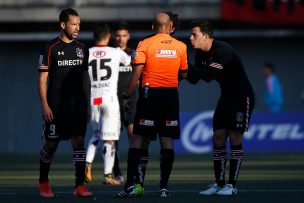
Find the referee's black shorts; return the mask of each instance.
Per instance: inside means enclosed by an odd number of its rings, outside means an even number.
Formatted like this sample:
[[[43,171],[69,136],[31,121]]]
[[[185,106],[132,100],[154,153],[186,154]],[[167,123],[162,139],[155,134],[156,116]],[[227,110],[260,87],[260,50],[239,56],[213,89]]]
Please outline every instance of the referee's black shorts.
[[[216,108],[213,119],[213,130],[215,131],[221,129],[225,129],[238,131],[243,133],[248,131],[248,127],[251,116],[254,106],[254,97],[253,95],[251,96],[226,97],[222,96],[221,96]]]
[[[179,100],[177,88],[150,88],[148,94],[147,98],[144,97],[143,90],[141,89],[140,95],[138,100],[134,123],[133,133],[139,135],[147,137],[151,140],[156,140],[157,136],[162,137],[170,137],[177,140],[180,136],[180,130],[179,107]]]

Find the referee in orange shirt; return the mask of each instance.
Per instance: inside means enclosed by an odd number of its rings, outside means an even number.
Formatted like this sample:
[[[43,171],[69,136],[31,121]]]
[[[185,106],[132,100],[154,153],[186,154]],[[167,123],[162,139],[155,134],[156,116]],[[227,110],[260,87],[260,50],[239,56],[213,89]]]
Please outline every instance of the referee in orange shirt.
[[[178,77],[185,78],[187,73],[187,52],[185,44],[170,36],[174,28],[167,11],[156,14],[153,25],[154,35],[141,41],[138,46],[133,61],[135,67],[135,71],[129,84],[128,89],[124,97],[127,100],[131,92],[140,79],[141,84],[135,117],[132,142],[128,152],[128,157],[127,180],[123,188],[117,195],[117,197],[132,197],[144,195],[143,185],[148,157],[148,149],[150,142],[156,139],[158,135],[161,146],[160,158],[161,178],[159,188],[159,193],[160,197],[169,197],[170,193],[167,187],[169,177],[171,173],[174,158],[173,139],[178,139],[180,135],[179,110],[178,83]]]

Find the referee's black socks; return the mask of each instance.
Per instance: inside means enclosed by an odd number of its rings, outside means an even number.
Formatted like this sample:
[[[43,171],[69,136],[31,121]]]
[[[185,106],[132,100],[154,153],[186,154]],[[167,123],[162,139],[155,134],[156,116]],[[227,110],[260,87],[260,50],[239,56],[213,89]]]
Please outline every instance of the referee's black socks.
[[[134,185],[134,180],[137,176],[137,171],[140,159],[140,150],[142,149],[134,148],[129,148],[128,152],[127,167],[127,178],[126,182],[124,186],[125,189],[129,187]]]
[[[160,154],[160,162],[161,178],[159,188],[160,189],[166,188],[167,190],[168,185],[168,181],[171,173],[174,161],[174,150],[172,149],[161,149]]]
[[[140,149],[140,158],[137,170],[136,180],[135,181],[136,183],[140,183],[142,187],[144,186],[144,182],[146,170],[148,162],[149,156],[148,149]]]
[[[243,158],[243,150],[242,145],[238,145],[236,146],[231,146],[230,164],[230,168],[229,179],[228,183],[233,185],[235,188],[236,184],[239,174],[241,165]]]
[[[220,187],[223,187],[225,184],[225,171],[227,159],[227,153],[226,146],[219,147],[215,147],[214,145],[213,151],[213,155],[214,171],[217,185]]]

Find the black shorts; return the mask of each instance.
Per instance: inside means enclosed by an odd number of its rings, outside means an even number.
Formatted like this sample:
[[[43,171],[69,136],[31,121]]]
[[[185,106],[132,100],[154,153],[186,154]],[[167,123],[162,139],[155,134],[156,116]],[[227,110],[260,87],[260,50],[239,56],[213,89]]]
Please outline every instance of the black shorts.
[[[139,135],[147,137],[151,140],[156,140],[157,136],[164,137],[171,137],[174,139],[178,139],[180,136],[180,130],[179,107],[179,101],[178,92],[176,88],[150,88],[147,99],[143,97],[141,92],[138,100],[134,123],[133,133]]]
[[[123,106],[123,99],[122,94],[119,98],[120,111],[121,125],[122,123],[121,128],[123,128],[123,124],[127,129],[128,125],[133,124],[135,115],[136,108],[136,104],[138,97],[138,91],[136,90],[130,94],[129,108],[127,109],[126,110]]]
[[[43,132],[46,140],[51,140],[49,139],[56,140],[67,140],[76,135],[79,136],[85,136],[87,128],[87,116],[85,112],[83,110],[82,112],[77,109],[79,108],[69,108],[71,109],[66,109],[63,111],[53,111],[54,119],[52,122],[45,122]]]
[[[213,130],[226,129],[230,130],[234,130],[242,132],[247,132],[249,123],[254,106],[254,96],[243,96],[245,97],[241,97],[229,98],[221,97],[218,103],[214,114],[213,121]]]

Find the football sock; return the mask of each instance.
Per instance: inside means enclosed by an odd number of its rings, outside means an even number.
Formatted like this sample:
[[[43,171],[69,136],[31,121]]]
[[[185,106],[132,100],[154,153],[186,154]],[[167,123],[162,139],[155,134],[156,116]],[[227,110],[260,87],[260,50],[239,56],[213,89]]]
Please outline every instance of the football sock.
[[[48,175],[50,170],[50,166],[52,162],[53,158],[53,153],[50,153],[47,149],[45,144],[40,152],[40,174],[39,183],[45,182],[48,181]]]
[[[127,178],[126,182],[124,186],[124,188],[127,188],[133,185],[134,183],[134,179],[137,175],[138,174],[137,171],[140,159],[140,149],[136,148],[129,148],[128,152],[127,169]]]
[[[160,176],[161,176],[159,188],[161,189],[163,188],[167,188],[168,186],[168,182],[172,169],[172,168],[174,161],[174,150],[172,149],[161,149],[160,154],[160,172],[161,172]]]
[[[225,171],[227,159],[227,153],[226,146],[222,146],[224,147],[214,147],[213,151],[213,155],[214,171],[217,185],[221,187],[223,187],[225,184]]]
[[[103,146],[103,150],[104,166],[104,173],[105,175],[112,174],[113,166],[114,166],[115,154],[115,147],[114,145],[107,142],[105,142]]]
[[[230,166],[229,180],[228,183],[233,185],[235,188],[236,184],[239,174],[240,170],[242,161],[243,159],[243,152],[242,145],[237,145],[239,146],[231,146]]]
[[[75,148],[73,150],[73,160],[75,171],[75,187],[77,187],[79,185],[83,185],[83,184],[85,177],[85,171],[86,161],[85,163],[86,156],[84,147],[83,147],[79,149]]]
[[[138,168],[137,167],[137,172],[135,180],[136,183],[140,183],[143,188],[144,183],[145,175],[148,162],[149,157],[147,156],[149,156],[148,151],[148,149],[140,149],[139,152],[140,156]]]
[[[117,176],[121,176],[122,174],[119,164],[119,154],[118,147],[118,143],[116,140],[115,145],[116,146],[115,157],[113,171],[115,177]]]
[[[86,156],[86,162],[88,163],[92,163],[94,159],[98,146],[100,142],[100,139],[93,135],[90,140],[89,142],[87,151]]]

